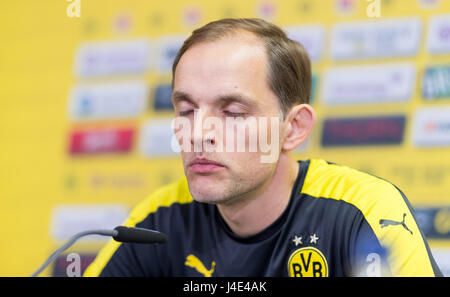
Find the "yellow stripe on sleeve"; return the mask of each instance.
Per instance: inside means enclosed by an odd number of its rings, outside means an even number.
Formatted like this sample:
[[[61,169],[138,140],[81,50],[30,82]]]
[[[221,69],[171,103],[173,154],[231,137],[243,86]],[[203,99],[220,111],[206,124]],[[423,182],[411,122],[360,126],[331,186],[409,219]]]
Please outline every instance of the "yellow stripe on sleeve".
[[[353,205],[360,210],[373,230],[381,245],[388,250],[388,260],[393,276],[435,276],[425,242],[404,198],[399,190],[388,182],[376,177],[348,167],[332,164],[320,159],[311,159],[310,164],[303,187],[301,192],[313,197],[319,197],[344,201]],[[401,222],[405,213],[404,223],[413,234],[400,225],[381,227],[380,220],[387,220]]]

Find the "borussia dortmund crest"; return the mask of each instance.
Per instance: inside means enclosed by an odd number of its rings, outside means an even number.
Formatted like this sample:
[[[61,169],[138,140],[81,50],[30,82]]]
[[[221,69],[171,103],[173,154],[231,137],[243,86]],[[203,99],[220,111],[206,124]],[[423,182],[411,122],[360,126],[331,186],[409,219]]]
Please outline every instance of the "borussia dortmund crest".
[[[291,277],[328,277],[328,265],[325,257],[321,251],[314,247],[308,246],[296,250],[292,253],[288,261],[288,275]]]

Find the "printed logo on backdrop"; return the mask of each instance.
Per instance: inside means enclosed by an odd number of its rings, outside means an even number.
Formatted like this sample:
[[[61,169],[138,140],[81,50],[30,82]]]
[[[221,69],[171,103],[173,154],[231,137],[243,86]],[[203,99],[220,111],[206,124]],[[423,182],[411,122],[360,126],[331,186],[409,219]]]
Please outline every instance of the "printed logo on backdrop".
[[[445,15],[436,15],[431,17],[428,24],[427,41],[427,47],[428,51],[432,54],[443,54],[450,53],[450,13]]]
[[[74,155],[98,154],[105,153],[126,153],[131,151],[135,132],[133,128],[129,127],[123,128],[105,127],[107,128],[93,128],[73,131],[70,135],[69,154]]]
[[[71,119],[75,121],[84,120],[114,119],[131,118],[136,118],[145,111],[147,98],[149,93],[149,87],[143,82],[135,81],[133,82],[126,82],[108,83],[84,85],[75,86],[71,91],[69,103],[69,115]]]
[[[335,11],[336,11],[338,15],[347,16],[354,14],[356,10],[356,0],[334,0],[335,4],[334,2]]]
[[[420,228],[424,234],[426,238],[431,239],[450,239],[450,207],[443,206],[445,207],[415,207],[414,212],[417,222]]]
[[[394,116],[384,116],[360,118],[361,117],[327,119],[325,120],[322,132],[322,138],[321,142],[323,147],[338,146],[378,145],[397,145],[402,143],[404,134],[405,123],[406,119],[404,115],[398,115]]]
[[[324,27],[321,25],[302,25],[300,26],[289,26],[283,28],[289,38],[302,44],[308,53],[312,61],[318,61],[321,59],[324,47],[325,31]]]
[[[297,6],[300,13],[305,13],[303,14],[311,13],[311,9],[312,11],[314,7],[314,0],[301,0],[300,2],[299,0],[298,6]]]
[[[409,187],[413,187],[421,189],[427,189],[427,191],[440,190],[444,189],[450,182],[450,163],[446,162],[443,158],[438,159],[434,162],[428,161],[423,165],[419,165],[414,162],[404,163],[400,162],[395,164],[391,162],[391,165],[389,170],[392,177],[399,181],[398,183]],[[439,199],[439,197],[432,197],[432,194],[428,199]]]
[[[232,5],[226,5],[228,6],[224,6],[221,11],[222,18],[234,18],[238,17],[238,15],[236,9],[237,8]]]
[[[128,172],[124,171],[119,173],[109,172],[95,172],[85,179],[87,179],[87,184],[89,188],[97,191],[106,189],[121,190],[129,190],[142,189],[146,187],[147,181],[145,177],[141,174],[137,172]]]
[[[153,29],[156,27],[161,27],[165,21],[164,14],[160,11],[158,11],[154,10],[156,11],[151,11],[147,17],[147,21],[150,28]]]
[[[257,18],[258,17],[266,20],[270,20],[274,18],[276,14],[277,9],[277,5],[275,1],[272,1],[264,0],[257,4],[256,11]]]
[[[173,110],[173,106],[171,98],[172,92],[172,88],[170,84],[161,84],[156,86],[154,97],[154,110]]]
[[[441,65],[437,66],[426,67],[422,83],[422,94],[424,98],[428,100],[445,98],[450,99],[450,65]]]
[[[135,74],[141,74],[150,70],[150,44],[147,40],[139,39],[140,40],[97,42],[83,43],[77,50],[75,58],[75,74],[79,77],[85,78],[90,77]]]
[[[178,156],[181,149],[177,141],[176,140],[172,126],[172,119],[161,119],[149,120],[142,125],[141,130],[139,144],[139,150],[142,155],[150,157]]]
[[[84,17],[82,23],[81,21],[82,28],[82,32],[87,35],[91,35],[95,33],[99,28],[98,19],[90,17]],[[82,37],[85,38],[87,37]]]
[[[423,107],[417,110],[414,115],[413,134],[413,142],[416,146],[423,147],[443,147],[450,146],[450,105],[443,106]]]
[[[339,23],[333,26],[331,37],[331,55],[334,60],[349,60],[375,58],[410,56],[415,55],[418,51],[420,45],[422,24],[420,18],[399,18],[397,19],[390,19],[363,21],[343,23]]]
[[[181,35],[176,35],[170,36],[166,35],[159,38],[155,43],[156,59],[154,60],[158,61],[156,67],[157,70],[162,73],[171,73],[172,69],[172,65],[175,58],[179,50],[182,46],[187,36]]]
[[[130,14],[126,12],[120,12],[114,19],[112,23],[113,30],[115,33],[122,34],[128,33],[131,31],[133,23],[132,18]]]
[[[405,102],[410,100],[413,92],[416,73],[416,70],[413,64],[405,63],[399,64],[390,64],[370,66],[352,66],[331,68],[325,73],[323,85],[323,96],[324,103],[330,105],[370,103],[376,104],[390,102]]]
[[[200,7],[196,6],[188,6],[183,10],[182,17],[183,24],[188,27],[192,27],[196,26],[202,22],[203,16],[204,15]]]
[[[76,174],[72,173],[68,173],[64,176],[63,181],[63,185],[66,190],[71,191],[72,191],[78,188],[79,186],[79,178]]]
[[[418,1],[420,6],[425,9],[431,9],[439,7],[441,3],[441,0],[416,0]]]

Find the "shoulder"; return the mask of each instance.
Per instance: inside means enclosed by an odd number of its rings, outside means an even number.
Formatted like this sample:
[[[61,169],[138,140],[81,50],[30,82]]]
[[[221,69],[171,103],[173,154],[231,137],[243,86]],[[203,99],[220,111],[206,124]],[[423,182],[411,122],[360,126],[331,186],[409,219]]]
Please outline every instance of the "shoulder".
[[[405,215],[404,221],[415,235],[419,235],[420,232],[414,218],[411,206],[406,198],[398,188],[389,182],[377,177],[349,167],[326,162],[320,159],[311,159],[301,192],[315,198],[324,198],[347,203],[357,208],[383,245],[384,244],[389,245],[394,238],[391,237],[391,228],[383,228],[382,220],[388,220],[401,222]]]
[[[435,270],[428,246],[422,235],[414,216],[412,208],[404,194],[393,184],[385,180],[349,167],[330,163],[320,159],[310,159],[301,193],[316,198],[324,198],[347,203],[352,205],[358,209],[374,233],[381,245],[389,250],[392,274],[409,276],[416,275],[434,275]]]
[[[391,183],[375,176],[350,167],[327,162],[321,159],[311,159],[306,172],[300,194],[302,194],[313,199],[321,200],[327,208],[336,208],[337,213],[343,211],[343,205],[348,209],[355,209],[357,212],[346,212],[345,218],[341,218],[343,214],[336,213],[336,217],[344,220],[350,222],[358,223],[362,220],[368,224],[382,244],[389,244],[385,241],[390,241],[388,229],[383,229],[380,223],[387,219],[398,221],[402,221],[403,214],[406,214],[406,223],[409,223],[415,234],[420,234],[414,219],[410,205],[403,193]],[[352,213],[351,217],[347,216]]]
[[[380,220],[384,219],[401,220],[404,213],[407,214],[406,221],[410,220],[414,221],[409,203],[403,193],[395,186],[391,183],[387,181],[372,175],[346,166],[330,163],[320,159],[311,159],[305,178],[301,192],[309,196],[319,198],[324,198],[341,201],[352,205],[360,211],[377,235],[382,236],[383,231],[379,227]],[[415,230],[420,233],[418,229]]]
[[[406,199],[401,191],[391,183],[387,181],[372,175],[346,166],[330,163],[320,159],[311,159],[310,161],[301,192],[310,196],[319,198],[327,198],[346,202],[355,206],[365,215],[372,213],[376,210],[375,206],[392,210],[398,208],[408,207]]]

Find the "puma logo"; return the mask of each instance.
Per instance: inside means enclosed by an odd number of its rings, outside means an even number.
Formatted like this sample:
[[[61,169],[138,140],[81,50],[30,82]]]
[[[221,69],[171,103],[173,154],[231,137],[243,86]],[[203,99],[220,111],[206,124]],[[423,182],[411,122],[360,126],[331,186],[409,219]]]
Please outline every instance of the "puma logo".
[[[200,260],[194,255],[191,254],[187,256],[186,260],[185,265],[196,269],[198,272],[202,274],[206,277],[211,277],[213,272],[214,272],[215,266],[215,261],[212,261],[211,265],[211,269],[207,270],[206,268]]]
[[[414,233],[406,226],[405,221],[406,213],[404,213],[403,216],[403,220],[401,221],[400,222],[386,219],[380,219],[379,222],[380,226],[381,224],[381,228],[383,228],[389,226],[393,226],[400,225],[402,226],[408,231],[412,234]]]

